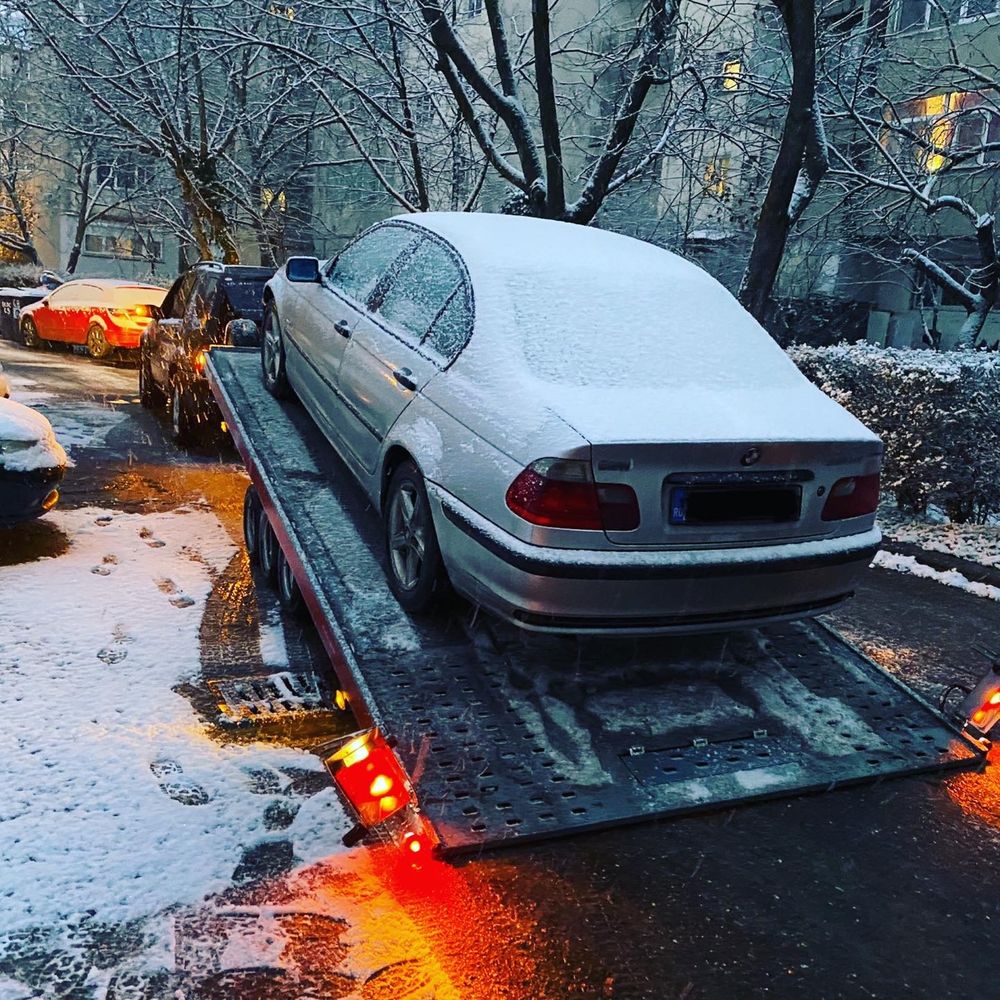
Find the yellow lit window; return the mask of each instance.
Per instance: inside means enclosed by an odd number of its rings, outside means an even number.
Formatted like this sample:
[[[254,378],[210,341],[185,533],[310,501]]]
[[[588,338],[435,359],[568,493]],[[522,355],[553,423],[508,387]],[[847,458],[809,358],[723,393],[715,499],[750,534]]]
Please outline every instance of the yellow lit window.
[[[722,72],[722,86],[724,90],[733,91],[738,89],[742,75],[742,62],[738,60],[723,61]]]
[[[272,208],[279,212],[285,212],[287,209],[287,197],[284,191],[275,191],[270,188],[264,188],[261,192],[261,207],[262,211],[266,212]]]
[[[728,155],[723,157],[707,162],[703,177],[703,189],[707,193],[720,198],[728,193],[728,177],[730,162]]]

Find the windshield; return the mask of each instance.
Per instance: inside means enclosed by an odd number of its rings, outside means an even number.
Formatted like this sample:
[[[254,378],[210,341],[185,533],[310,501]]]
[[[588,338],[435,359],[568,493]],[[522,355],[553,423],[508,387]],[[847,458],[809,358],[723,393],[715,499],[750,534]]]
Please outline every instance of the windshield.
[[[233,311],[242,317],[254,318],[263,314],[263,296],[266,278],[259,281],[245,282],[225,282],[226,295]]]

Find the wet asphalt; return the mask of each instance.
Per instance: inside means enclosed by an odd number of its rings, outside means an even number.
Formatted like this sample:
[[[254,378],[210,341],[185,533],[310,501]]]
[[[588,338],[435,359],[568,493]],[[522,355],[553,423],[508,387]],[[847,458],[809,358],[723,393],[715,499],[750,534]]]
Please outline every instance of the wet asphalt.
[[[392,939],[404,914],[409,930],[383,972],[360,984],[338,972],[337,932],[313,919],[299,935],[313,942],[293,987],[269,976],[228,981],[188,980],[186,996],[539,998],[956,997],[997,995],[998,862],[1000,858],[1000,781],[993,767],[981,773],[909,778],[584,835],[432,866],[415,875],[379,853],[329,866],[324,891],[342,892],[355,924]],[[237,541],[245,478],[235,452],[223,446],[184,453],[171,442],[166,418],[138,406],[135,369],[64,354],[27,352],[0,341],[0,357],[10,374],[30,379],[60,408],[82,401],[124,413],[94,450],[80,449],[61,502],[155,512],[204,497]],[[1000,604],[902,574],[871,569],[854,599],[830,620],[878,662],[935,703],[946,684],[975,681],[986,667],[977,646],[1000,646]],[[274,610],[254,584],[242,552],[220,579],[202,622],[202,659],[206,679],[259,664],[259,617]],[[248,858],[240,878],[234,878],[234,899],[246,906],[302,889],[288,857]],[[308,626],[287,623],[284,636],[293,660],[323,671],[323,654]],[[0,561],[57,553],[60,542],[41,526],[25,534],[18,550],[0,546]],[[177,982],[147,983],[120,996],[177,996]],[[392,929],[364,907],[377,890],[380,908],[392,899]],[[307,747],[315,732],[282,735]],[[197,690],[192,692],[195,710],[210,711]],[[50,989],[49,996],[93,996]]]

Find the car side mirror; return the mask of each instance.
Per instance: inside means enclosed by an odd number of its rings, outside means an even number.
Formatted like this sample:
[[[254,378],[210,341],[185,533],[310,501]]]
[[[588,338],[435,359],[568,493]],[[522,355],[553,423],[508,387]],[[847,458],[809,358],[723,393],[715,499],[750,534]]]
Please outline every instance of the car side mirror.
[[[224,336],[225,342],[235,347],[255,348],[260,346],[260,334],[256,323],[252,320],[244,318],[231,320],[225,327]]]
[[[295,256],[288,259],[285,266],[285,273],[288,280],[293,282],[314,283],[320,281],[319,262],[317,258],[306,256]]]

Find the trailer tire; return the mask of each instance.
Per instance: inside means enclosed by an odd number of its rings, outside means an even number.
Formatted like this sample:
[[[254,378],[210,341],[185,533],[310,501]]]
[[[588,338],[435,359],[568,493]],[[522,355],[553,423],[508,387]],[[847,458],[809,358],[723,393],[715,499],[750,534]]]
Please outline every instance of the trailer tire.
[[[260,572],[264,580],[272,586],[276,585],[278,556],[280,547],[277,537],[271,525],[266,511],[261,509],[258,518],[257,561]]]
[[[277,580],[277,590],[279,602],[284,610],[291,616],[297,618],[303,618],[305,611],[305,603],[291,567],[282,549],[279,547],[276,572]]]
[[[250,565],[254,566],[258,565],[259,559],[258,547],[259,529],[259,518],[262,511],[262,506],[254,485],[249,485],[245,493],[243,507],[243,533]]]
[[[427,614],[437,610],[451,590],[435,533],[430,505],[421,473],[412,461],[404,461],[394,470],[387,489],[384,513],[386,569],[389,585],[403,609],[412,614]]]
[[[261,349],[261,362],[263,383],[270,394],[278,399],[286,399],[290,397],[291,391],[287,378],[285,349],[279,319],[272,303],[266,307],[262,326]]]

